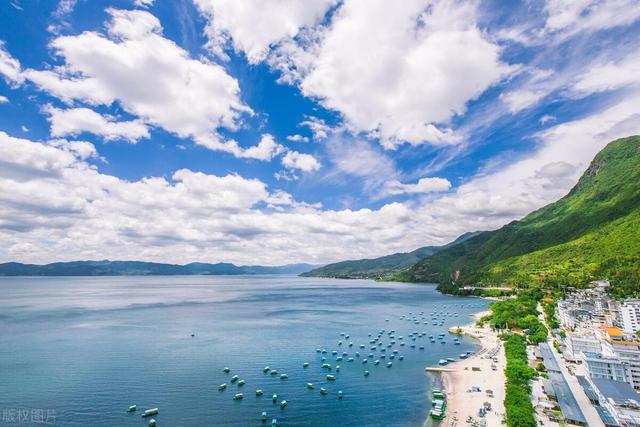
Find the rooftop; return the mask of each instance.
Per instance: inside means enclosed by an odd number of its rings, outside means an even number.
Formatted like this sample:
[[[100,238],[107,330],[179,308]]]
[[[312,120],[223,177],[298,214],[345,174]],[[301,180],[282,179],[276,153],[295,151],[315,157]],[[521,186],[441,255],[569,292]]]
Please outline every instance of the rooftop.
[[[607,379],[597,378],[592,378],[591,380],[595,386],[605,398],[613,400],[617,405],[623,405],[632,400],[636,405],[640,405],[640,395],[633,389],[631,385],[625,382],[615,381]]]

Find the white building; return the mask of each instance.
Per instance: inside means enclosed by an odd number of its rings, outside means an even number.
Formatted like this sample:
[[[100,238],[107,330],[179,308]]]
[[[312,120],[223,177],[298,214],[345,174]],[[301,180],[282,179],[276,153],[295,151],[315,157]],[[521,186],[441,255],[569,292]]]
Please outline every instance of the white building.
[[[602,353],[602,341],[593,334],[584,334],[572,333],[567,335],[565,342],[566,349],[570,356],[577,360],[579,360],[581,353],[587,352],[590,353]]]
[[[630,334],[634,334],[640,330],[640,299],[626,299],[624,303],[620,305],[619,310],[620,319],[622,328],[625,333]]]

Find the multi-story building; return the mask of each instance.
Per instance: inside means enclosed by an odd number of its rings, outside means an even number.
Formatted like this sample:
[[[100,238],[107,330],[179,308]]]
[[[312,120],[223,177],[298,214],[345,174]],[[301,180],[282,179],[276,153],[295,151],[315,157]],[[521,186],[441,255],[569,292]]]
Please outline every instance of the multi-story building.
[[[636,389],[640,389],[640,341],[625,335],[623,331],[615,327],[604,328],[605,338],[603,341],[603,354],[615,357],[628,364],[628,377],[627,382]]]
[[[628,334],[634,334],[640,330],[640,299],[627,299],[620,305],[619,310],[620,321],[623,331]]]
[[[584,352],[595,353],[600,353],[602,350],[602,341],[593,334],[587,334],[571,333],[566,335],[565,344],[568,354],[576,360],[579,360],[580,354]]]
[[[581,360],[587,369],[590,377],[593,378],[599,378],[628,383],[630,382],[630,373],[629,364],[616,357],[608,357],[600,353],[584,352],[580,354]]]

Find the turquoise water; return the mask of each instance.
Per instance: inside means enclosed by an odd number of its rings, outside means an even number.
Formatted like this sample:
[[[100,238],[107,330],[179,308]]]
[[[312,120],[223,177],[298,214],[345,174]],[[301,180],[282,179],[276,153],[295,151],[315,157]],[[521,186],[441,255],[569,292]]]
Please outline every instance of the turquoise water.
[[[428,336],[447,332],[447,327],[470,322],[469,315],[487,308],[487,301],[440,295],[434,286],[278,276],[192,276],[182,277],[0,278],[0,410],[43,410],[60,426],[147,426],[140,414],[143,409],[159,407],[158,426],[259,426],[263,410],[281,426],[422,426],[431,407],[427,399],[434,380],[423,368],[477,347],[465,337],[458,346],[447,333],[446,344],[430,343]],[[394,330],[396,344],[386,350],[390,355],[395,348],[404,360],[384,358],[377,367],[372,362],[382,354],[379,343],[373,352],[369,343],[383,329],[383,348],[392,341],[386,332]],[[332,351],[347,352],[335,382],[327,382],[320,357],[336,366]],[[218,391],[218,385],[227,382],[234,373],[247,382],[242,388],[232,384],[224,391]],[[266,365],[289,377],[286,381],[262,372]],[[273,392],[289,403],[284,410],[270,401]],[[427,333],[413,342],[408,335],[414,331]],[[431,313],[446,312],[450,315],[437,315],[438,325],[432,325]],[[125,411],[130,404],[138,405],[138,413],[130,414]],[[30,417],[18,425],[40,425]],[[400,319],[411,311],[418,321]],[[241,391],[245,399],[236,402],[231,397]],[[370,353],[376,354],[366,365],[361,362]],[[265,391],[263,397],[255,397],[257,387]],[[308,381],[317,385],[313,391],[306,388]],[[320,386],[328,390],[326,397],[319,393]],[[338,400],[337,390],[342,390],[345,398]],[[224,366],[231,367],[231,374],[223,373]],[[316,353],[316,349],[327,349],[327,354]],[[407,344],[400,347],[400,335]]]

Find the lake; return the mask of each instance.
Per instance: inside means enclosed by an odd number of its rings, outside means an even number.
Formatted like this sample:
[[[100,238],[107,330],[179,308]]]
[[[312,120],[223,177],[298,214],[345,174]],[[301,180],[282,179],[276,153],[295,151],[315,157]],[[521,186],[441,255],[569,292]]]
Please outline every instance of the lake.
[[[426,366],[437,365],[438,360],[476,349],[476,343],[465,337],[458,346],[447,333],[445,344],[431,343],[427,336],[446,332],[449,326],[469,323],[471,314],[487,309],[486,300],[441,295],[433,285],[275,276],[179,276],[0,278],[0,407],[5,425],[43,425],[43,420],[54,426],[146,426],[149,421],[141,417],[142,410],[158,406],[157,426],[260,426],[263,410],[281,426],[422,426],[430,408],[429,397],[434,378],[423,370]],[[321,369],[323,356],[332,366],[336,381],[326,381],[327,370]],[[288,375],[286,380],[262,372],[266,366]],[[270,400],[274,393],[289,403],[284,410]],[[246,381],[244,387],[229,383],[233,374]],[[374,351],[369,342],[385,329]],[[139,406],[136,414],[125,411],[131,404]],[[245,395],[241,401],[233,400],[233,394],[241,392]],[[221,382],[230,384],[224,392],[217,389]],[[306,389],[307,382],[315,383],[315,390]],[[341,362],[334,360],[344,352],[348,353]],[[258,388],[265,392],[260,398],[254,394]],[[326,388],[328,395],[320,395],[320,387]],[[223,367],[231,367],[231,373],[223,373]],[[337,397],[338,389],[343,391],[343,400]],[[416,331],[426,336],[408,336]],[[437,326],[431,319],[436,312]],[[395,329],[392,339],[387,333]],[[392,361],[393,350],[399,351]]]

